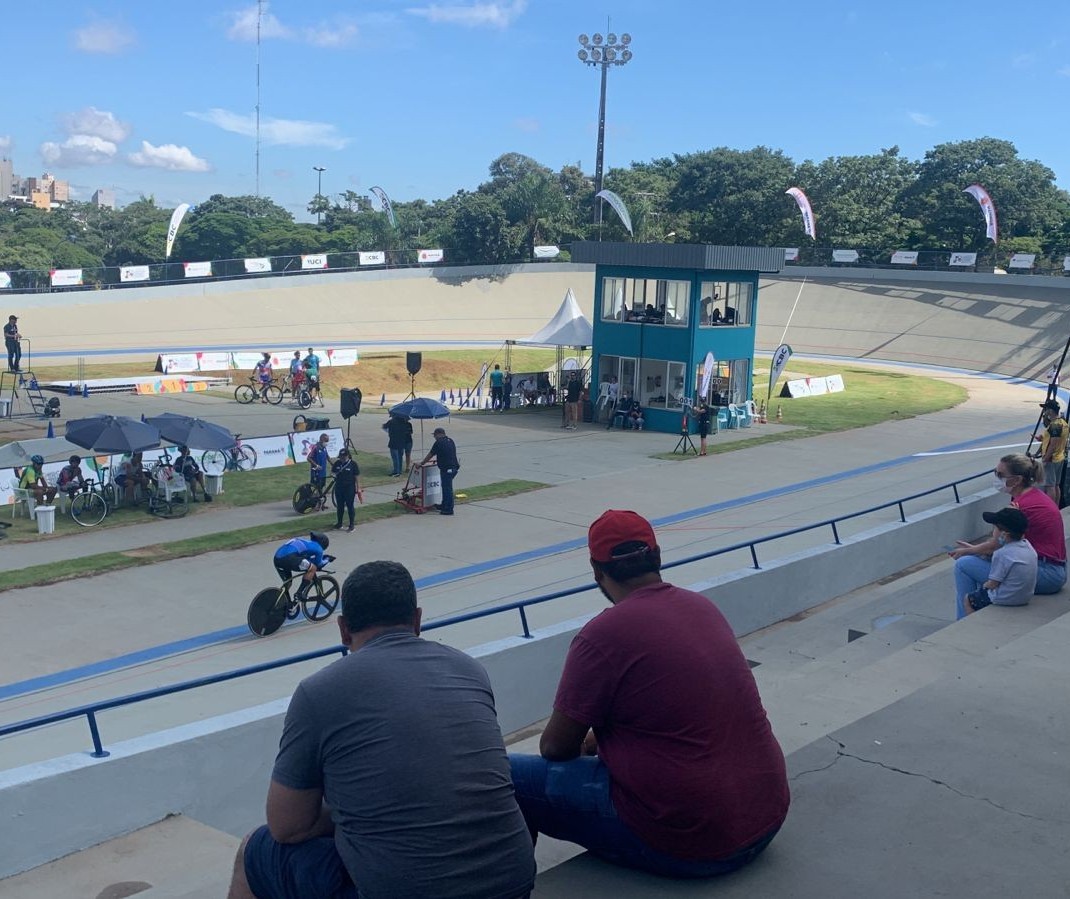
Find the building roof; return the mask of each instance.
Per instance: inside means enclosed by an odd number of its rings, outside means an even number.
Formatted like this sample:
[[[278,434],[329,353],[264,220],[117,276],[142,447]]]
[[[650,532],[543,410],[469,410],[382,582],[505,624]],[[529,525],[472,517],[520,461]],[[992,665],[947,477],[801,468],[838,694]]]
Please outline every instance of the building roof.
[[[784,248],[756,247],[732,247],[709,245],[580,241],[572,244],[570,248],[572,262],[656,268],[673,268],[695,270],[747,271],[763,273],[777,273],[782,269],[784,262]]]

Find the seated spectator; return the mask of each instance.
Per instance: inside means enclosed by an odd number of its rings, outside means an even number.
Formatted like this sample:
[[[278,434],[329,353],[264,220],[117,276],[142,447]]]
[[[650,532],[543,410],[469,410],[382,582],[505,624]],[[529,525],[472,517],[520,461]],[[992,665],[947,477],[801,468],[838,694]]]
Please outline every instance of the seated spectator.
[[[1024,537],[1028,528],[1028,519],[1021,511],[1013,507],[1007,507],[994,513],[984,512],[982,516],[984,521],[994,526],[994,535],[999,546],[992,555],[991,566],[987,578],[979,589],[966,594],[963,611],[966,616],[990,604],[1012,606],[1028,604],[1036,586],[1037,572],[1037,553]]]
[[[706,877],[726,873],[749,863],[763,851],[785,821],[790,799],[784,757],[769,724],[752,674],[728,623],[708,598],[662,581],[661,555],[650,523],[633,511],[607,511],[589,528],[588,547],[595,581],[612,606],[582,627],[568,651],[549,721],[540,739],[540,755],[511,755],[510,760],[517,798],[534,840],[541,834],[579,844],[610,863],[677,878]]]
[[[128,503],[133,504],[136,498],[136,489],[140,486],[143,490],[148,488],[152,478],[144,468],[143,463],[143,454],[138,451],[129,456],[124,456],[120,464],[120,470],[114,480],[122,492],[125,499]]]
[[[710,324],[719,324],[722,322],[723,318],[721,310],[718,308],[714,308],[711,313],[709,319]]]
[[[1042,463],[1023,454],[1010,454],[1001,457],[994,471],[998,489],[1012,497],[1011,504],[1024,513],[1028,523],[1027,535],[1038,557],[1035,595],[1058,593],[1066,583],[1066,552],[1063,519],[1055,502],[1036,485],[1042,478]],[[991,556],[1000,546],[994,533],[986,539],[975,544],[960,540],[949,555],[955,559],[956,609],[958,619],[966,614],[964,603],[966,595],[976,590],[987,581],[991,570]]]
[[[196,487],[199,485],[204,502],[213,502],[213,497],[207,493],[202,472],[191,454],[188,446],[180,446],[178,450],[179,454],[174,465],[175,471],[184,478],[188,488],[191,500],[197,502]]]
[[[725,324],[730,325],[734,324],[736,320],[736,309],[730,306],[726,306],[723,320]]]
[[[535,404],[538,397],[538,393],[535,380],[531,376],[522,381],[520,386],[522,395],[526,404],[530,406]]]
[[[556,401],[556,390],[551,381],[548,373],[542,372],[537,375],[537,389],[538,395],[544,398],[546,403],[553,405]]]
[[[57,484],[58,490],[62,490],[72,499],[77,492],[87,486],[80,466],[82,457],[73,454],[69,459],[68,464],[61,469],[57,478]]]
[[[23,469],[19,482],[19,488],[27,491],[34,496],[36,503],[51,505],[57,493],[57,488],[49,485],[45,479],[43,473],[44,458],[40,455],[32,455],[30,464]]]
[[[642,432],[645,421],[643,410],[638,400],[632,400],[625,422],[625,427]]]
[[[356,567],[343,584],[338,630],[349,654],[302,680],[290,701],[268,791],[267,824],[245,838],[235,860],[229,899],[355,899],[359,897],[434,897],[444,899],[519,899],[533,890],[535,869],[532,843],[516,801],[488,675],[479,662],[459,650],[419,637],[422,616],[410,572],[397,562],[375,561]]]

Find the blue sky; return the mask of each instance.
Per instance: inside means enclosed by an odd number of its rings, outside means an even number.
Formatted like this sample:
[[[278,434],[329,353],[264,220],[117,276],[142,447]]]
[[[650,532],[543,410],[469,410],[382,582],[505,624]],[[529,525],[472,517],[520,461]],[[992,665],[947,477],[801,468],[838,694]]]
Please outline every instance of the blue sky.
[[[261,103],[260,192],[309,221],[305,207],[316,191],[316,166],[323,166],[324,194],[382,186],[395,201],[442,198],[486,180],[488,163],[503,152],[522,152],[555,169],[573,162],[594,170],[599,77],[576,58],[579,32],[630,32],[634,59],[609,73],[606,168],[720,146],[745,149],[760,145],[781,149],[797,161],[875,152],[896,144],[913,159],[935,144],[989,135],[1012,140],[1024,158],[1041,160],[1055,171],[1060,186],[1070,189],[1070,147],[1065,120],[1070,83],[1070,3],[1042,0],[1023,7],[980,0],[900,0],[896,5],[840,2],[727,4],[697,0],[499,0],[401,0],[274,0],[263,4],[260,59]],[[214,195],[255,193],[256,3],[229,0],[50,2],[45,9],[17,0],[5,14],[13,38],[5,43],[5,89],[0,92],[0,151],[23,177],[49,171],[70,182],[76,199],[87,200],[98,187],[113,188],[121,205],[149,194],[164,208]]]

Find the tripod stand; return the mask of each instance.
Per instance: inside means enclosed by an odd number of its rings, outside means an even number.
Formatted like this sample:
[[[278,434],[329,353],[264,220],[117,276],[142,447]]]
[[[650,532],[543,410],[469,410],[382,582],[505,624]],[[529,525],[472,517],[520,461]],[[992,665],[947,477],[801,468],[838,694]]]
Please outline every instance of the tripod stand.
[[[690,435],[687,431],[682,431],[678,442],[673,450],[673,454],[679,453],[686,454],[690,452],[698,456],[698,451]]]

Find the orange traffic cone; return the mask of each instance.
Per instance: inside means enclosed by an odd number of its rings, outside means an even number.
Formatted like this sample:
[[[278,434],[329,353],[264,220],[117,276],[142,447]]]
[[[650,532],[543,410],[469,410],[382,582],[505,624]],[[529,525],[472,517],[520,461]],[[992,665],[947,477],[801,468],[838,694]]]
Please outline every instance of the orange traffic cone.
[[[782,414],[782,407],[779,403],[778,406],[776,416],[777,422],[781,422],[783,417]]]
[[[759,411],[759,423],[763,424],[767,423],[767,408],[765,402],[763,401],[760,406]]]

